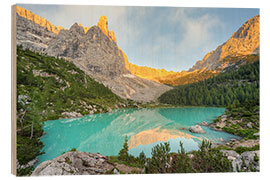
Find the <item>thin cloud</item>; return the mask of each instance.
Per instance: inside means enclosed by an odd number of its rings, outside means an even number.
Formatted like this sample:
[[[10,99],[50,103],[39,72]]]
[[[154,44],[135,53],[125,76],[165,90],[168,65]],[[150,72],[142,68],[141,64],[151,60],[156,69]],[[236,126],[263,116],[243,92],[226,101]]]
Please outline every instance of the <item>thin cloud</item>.
[[[100,16],[105,15],[108,19],[108,25],[110,30],[114,30],[119,47],[126,53],[131,62],[140,65],[145,65],[157,68],[164,68],[168,70],[173,70],[178,71],[189,68],[198,60],[202,59],[206,53],[216,48],[221,42],[217,42],[216,33],[212,29],[219,30],[225,29],[223,23],[217,16],[210,13],[199,8],[173,8],[151,7],[134,7],[112,6],[47,6],[47,11],[42,8],[32,5],[27,8],[33,9],[35,13],[50,20],[53,24],[63,26],[67,28],[71,27],[75,22],[80,23],[85,26],[89,26],[96,25]]]

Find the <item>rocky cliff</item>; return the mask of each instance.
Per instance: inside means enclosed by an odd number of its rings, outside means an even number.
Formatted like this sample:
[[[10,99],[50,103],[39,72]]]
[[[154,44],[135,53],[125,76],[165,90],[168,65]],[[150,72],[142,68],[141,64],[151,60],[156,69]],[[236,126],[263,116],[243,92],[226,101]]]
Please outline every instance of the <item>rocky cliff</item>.
[[[37,166],[33,172],[31,176],[41,176],[64,175],[88,175],[111,174],[120,174],[120,172],[125,174],[136,173],[144,173],[143,169],[129,166],[123,164],[113,163],[109,162],[109,157],[102,155],[94,153],[83,152],[75,151],[71,151],[63,154],[51,160],[46,161]]]
[[[129,62],[126,56],[125,61],[126,67],[131,73],[142,78],[149,79],[160,83],[174,85],[182,85],[191,83],[206,79],[215,75],[222,71],[226,68],[235,64],[237,62],[231,62],[227,60],[233,57],[237,57],[240,61],[242,56],[242,60],[244,60],[240,63],[245,63],[246,56],[252,54],[259,54],[259,45],[260,31],[259,27],[260,19],[259,14],[249,20],[239,28],[237,32],[233,33],[229,40],[223,44],[217,47],[217,49],[208,53],[204,56],[203,60],[197,61],[195,65],[187,71],[178,72],[168,71],[161,69],[154,69],[154,68],[138,66]]]
[[[158,82],[166,84],[177,85],[182,85],[191,83],[206,79],[226,70],[236,66],[243,65],[250,61],[252,62],[258,59],[251,55],[259,54],[260,40],[260,26],[259,28],[260,20],[260,16],[258,15],[250,19],[237,30],[226,42],[219,46],[214,50],[206,54],[201,61],[197,61],[195,65],[187,71],[183,71],[179,73],[176,73],[161,77],[155,78]]]
[[[21,16],[17,11],[17,45],[21,45],[25,48],[45,53],[51,56],[61,57],[71,61],[77,66],[96,80],[102,83],[113,91],[113,92],[121,97],[144,102],[154,101],[163,93],[171,88],[167,86],[150,80],[144,79],[132,74],[126,69],[125,60],[125,55],[122,50],[120,50],[116,42],[114,31],[109,31],[107,19],[105,16],[100,17],[99,21],[96,26],[86,27],[86,28],[76,23],[71,26],[70,29],[61,29],[58,34],[48,30],[48,28],[36,23],[28,18]]]
[[[143,78],[158,82],[162,82],[159,80],[161,79],[168,76],[175,76],[179,74],[181,74],[181,72],[168,71],[164,69],[157,69],[145,66],[139,66],[131,63],[127,61],[125,61],[126,69],[128,69],[132,74],[137,76]],[[168,84],[170,84],[169,82]]]
[[[50,31],[49,31],[44,27],[32,21],[17,14],[16,17],[16,43],[17,45],[21,45],[25,48],[27,48],[33,51],[44,52],[44,50],[48,48],[48,44],[52,39],[56,37],[56,34]]]
[[[195,65],[187,71],[178,72],[168,71],[161,69],[156,69],[144,66],[144,67],[133,64],[128,61],[128,58],[122,50],[118,47],[116,37],[114,32],[108,29],[108,22],[106,16],[101,16],[96,26],[84,27],[80,24],[75,23],[70,29],[58,28],[45,19],[29,11],[17,6],[17,44],[35,51],[44,52],[53,56],[60,56],[72,60],[78,66],[94,78],[111,88],[113,92],[125,98],[142,101],[151,101],[169,88],[160,84],[179,85],[187,84],[206,79],[221,72],[225,69],[236,64],[230,58],[238,57],[240,61],[242,56],[259,53],[259,39],[260,35],[259,26],[260,19],[259,14],[247,21],[239,30],[232,35],[230,39],[213,51],[206,54],[202,61],[197,61]],[[245,63],[245,56],[241,63]],[[161,90],[153,90],[153,88],[158,88]],[[149,94],[150,91],[154,94]]]
[[[223,60],[227,58],[228,57],[239,57],[248,55],[253,54],[258,54],[259,52],[260,40],[260,16],[258,15],[250,19],[244,24],[223,44],[217,47],[217,49],[205,55],[205,56],[202,61],[197,61],[196,64],[188,71],[193,71],[199,69],[205,68],[209,70],[221,70],[225,68],[226,64]]]
[[[16,11],[18,15],[27,19],[43,27],[49,31],[54,33],[58,34],[61,29],[65,29],[64,28],[60,26],[56,26],[52,24],[47,20],[44,18],[37,15],[30,11],[18,6],[16,6]]]

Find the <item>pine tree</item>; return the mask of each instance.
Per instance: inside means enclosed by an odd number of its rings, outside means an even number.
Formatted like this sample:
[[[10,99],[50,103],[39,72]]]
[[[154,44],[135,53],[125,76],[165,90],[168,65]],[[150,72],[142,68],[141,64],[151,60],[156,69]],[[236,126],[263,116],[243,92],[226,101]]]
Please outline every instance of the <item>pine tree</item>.
[[[119,159],[122,160],[128,160],[128,139],[126,135],[125,137],[125,141],[123,145],[123,148],[120,150],[119,155]]]

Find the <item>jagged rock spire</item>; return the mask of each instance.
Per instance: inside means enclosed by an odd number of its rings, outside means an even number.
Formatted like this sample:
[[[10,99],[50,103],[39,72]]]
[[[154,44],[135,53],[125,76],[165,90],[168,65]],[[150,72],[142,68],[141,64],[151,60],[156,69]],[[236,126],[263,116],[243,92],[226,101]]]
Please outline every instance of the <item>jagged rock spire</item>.
[[[108,26],[107,17],[105,16],[101,16],[99,19],[98,23],[97,24],[97,25],[102,31],[105,35],[109,37],[109,33]]]
[[[101,16],[99,19],[98,23],[97,24],[97,25],[102,31],[105,35],[115,42],[116,42],[116,39],[115,34],[113,30],[109,31],[108,27],[108,23],[107,18],[106,16]]]

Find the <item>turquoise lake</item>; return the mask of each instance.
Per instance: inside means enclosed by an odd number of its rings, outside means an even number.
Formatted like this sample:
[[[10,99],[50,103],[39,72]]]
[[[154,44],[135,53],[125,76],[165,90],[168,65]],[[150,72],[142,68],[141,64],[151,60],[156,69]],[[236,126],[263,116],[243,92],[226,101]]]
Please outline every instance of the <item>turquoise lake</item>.
[[[151,150],[153,146],[162,142],[170,142],[171,152],[177,152],[179,148],[179,142],[182,141],[186,151],[197,150],[199,145],[204,138],[216,143],[222,143],[232,138],[239,139],[239,137],[227,133],[212,130],[208,127],[202,127],[206,133],[204,134],[189,133],[188,128],[203,121],[212,122],[218,116],[224,113],[225,109],[223,108],[195,107],[189,107],[187,108],[157,108],[135,109],[128,109],[116,110],[111,113],[105,113],[85,116],[80,118],[54,120],[44,122],[44,129],[45,133],[40,140],[45,144],[43,151],[46,153],[38,157],[38,164],[44,161],[52,159],[74,148],[80,151],[95,153],[99,153],[105,155],[117,155],[124,143],[125,135],[129,140],[130,154],[137,156],[143,150],[147,157],[151,157]]]

